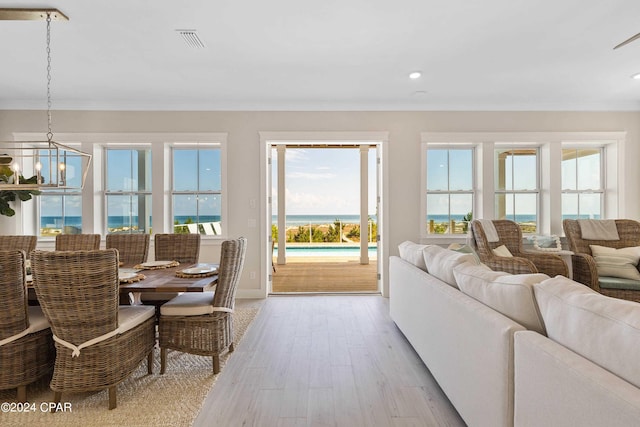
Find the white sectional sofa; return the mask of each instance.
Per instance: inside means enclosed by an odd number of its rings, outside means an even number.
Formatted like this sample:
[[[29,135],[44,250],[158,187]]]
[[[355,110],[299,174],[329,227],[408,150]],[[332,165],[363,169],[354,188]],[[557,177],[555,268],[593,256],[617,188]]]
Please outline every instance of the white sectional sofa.
[[[492,271],[478,263],[473,255],[460,253],[433,246],[416,245],[406,241],[400,248],[401,257],[393,256],[389,259],[391,317],[413,346],[468,426],[640,426],[640,304],[606,297],[562,276],[551,278],[543,274],[514,275]]]

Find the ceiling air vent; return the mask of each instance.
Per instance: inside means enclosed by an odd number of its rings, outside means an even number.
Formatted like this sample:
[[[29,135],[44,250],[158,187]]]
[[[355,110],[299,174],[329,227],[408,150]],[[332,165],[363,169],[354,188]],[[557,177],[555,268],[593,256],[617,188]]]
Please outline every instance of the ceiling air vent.
[[[199,49],[206,47],[199,37],[196,30],[175,30],[181,37],[189,47]]]

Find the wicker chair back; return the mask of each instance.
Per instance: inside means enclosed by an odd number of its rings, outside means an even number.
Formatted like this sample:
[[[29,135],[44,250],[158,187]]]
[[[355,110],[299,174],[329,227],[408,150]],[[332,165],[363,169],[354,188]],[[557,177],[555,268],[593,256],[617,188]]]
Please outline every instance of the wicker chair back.
[[[115,249],[88,251],[33,251],[32,256],[32,272],[34,286],[43,311],[49,320],[54,335],[70,343],[81,343],[115,330],[118,325],[118,314],[119,291],[117,253]]]
[[[156,234],[154,238],[154,246],[155,260],[174,260],[184,264],[190,264],[197,263],[199,258],[200,244],[200,234]]]

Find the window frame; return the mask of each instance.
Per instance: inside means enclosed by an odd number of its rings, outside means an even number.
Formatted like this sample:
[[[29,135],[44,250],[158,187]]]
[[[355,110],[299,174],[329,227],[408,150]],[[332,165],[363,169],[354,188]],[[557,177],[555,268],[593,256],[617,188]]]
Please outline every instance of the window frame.
[[[580,218],[580,194],[600,194],[600,210],[599,214],[600,218],[604,218],[604,209],[606,193],[606,183],[605,185],[606,177],[605,169],[606,159],[606,150],[605,146],[572,144],[567,144],[562,147],[562,150],[567,150],[569,149],[577,151],[583,149],[598,149],[600,153],[600,187],[597,189],[587,189],[581,190],[579,189],[578,172],[578,168],[576,163],[576,190],[561,188],[562,195],[569,194],[576,194],[578,197],[578,210],[577,214]]]
[[[222,144],[218,143],[198,143],[194,144],[182,143],[170,145],[170,161],[171,167],[170,178],[170,192],[171,220],[173,224],[175,216],[173,199],[177,195],[192,195],[197,198],[201,195],[206,195],[219,196],[221,205],[220,210],[220,224],[222,231],[222,235],[210,235],[200,232],[202,236],[217,238],[222,238],[226,233],[224,208],[226,205],[224,187],[224,173],[223,150]],[[197,150],[199,154],[199,150],[206,150],[208,149],[219,150],[220,154],[220,171],[221,177],[220,190],[204,190],[200,191],[178,190],[174,189],[175,178],[174,174],[175,166],[175,159],[174,154],[176,150]],[[200,156],[198,155],[197,159],[199,169]],[[195,222],[200,224],[199,220]]]
[[[515,199],[517,195],[531,194],[535,194],[535,201],[536,233],[540,226],[540,207],[541,181],[540,177],[541,173],[541,151],[539,146],[529,144],[509,143],[502,143],[502,142],[494,144],[494,158],[497,158],[497,151],[535,150],[536,175],[535,184],[535,189],[516,189],[513,185],[514,180],[512,175],[512,189],[505,188],[504,190],[498,189],[495,184],[497,177],[496,166],[494,162],[494,206],[497,206],[497,196],[502,194],[505,198],[505,206],[507,197],[513,197],[515,205]],[[511,218],[510,214],[506,213],[506,205],[504,218],[499,218],[494,209],[494,215],[495,219],[507,219],[516,222],[515,217]],[[514,174],[513,159],[512,160],[512,174]],[[518,214],[514,209],[514,215]]]
[[[429,194],[445,194],[449,196],[448,211],[449,224],[451,220],[451,202],[450,204],[451,195],[458,194],[471,194],[471,211],[473,216],[476,196],[476,146],[472,144],[445,144],[433,143],[423,145],[421,160],[423,160],[422,167],[422,193],[421,204],[422,208],[421,221],[426,221],[421,226],[422,233],[431,236],[453,236],[460,235],[460,233],[451,233],[449,228],[447,233],[430,233],[429,230],[427,201]],[[450,151],[459,150],[471,150],[471,166],[472,170],[471,175],[471,190],[452,190],[449,188],[447,190],[428,190],[428,179],[427,162],[429,150],[447,150],[447,168],[448,172],[447,181],[447,188],[449,187],[450,177]]]
[[[153,176],[153,153],[152,146],[149,144],[131,146],[127,144],[127,146],[110,144],[102,145],[103,162],[102,175],[102,184],[104,189],[103,194],[103,223],[104,225],[101,234],[105,236],[110,233],[108,227],[108,196],[112,195],[121,196],[149,196],[153,197],[153,179],[151,178],[150,186],[151,190],[145,190],[113,191],[107,189],[108,179],[108,151],[112,150],[129,151],[148,151],[150,158],[146,162],[151,164],[151,172],[150,177]],[[152,230],[152,225],[150,224],[148,229],[145,232],[145,234],[150,234]]]

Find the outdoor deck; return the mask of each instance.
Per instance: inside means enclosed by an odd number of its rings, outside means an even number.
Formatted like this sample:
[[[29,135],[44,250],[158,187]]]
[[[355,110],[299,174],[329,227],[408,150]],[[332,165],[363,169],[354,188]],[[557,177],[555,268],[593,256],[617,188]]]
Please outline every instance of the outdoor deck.
[[[378,292],[376,260],[371,258],[369,265],[361,265],[357,258],[335,257],[288,257],[286,265],[276,265],[277,271],[273,273],[272,292],[276,293],[337,292]]]

